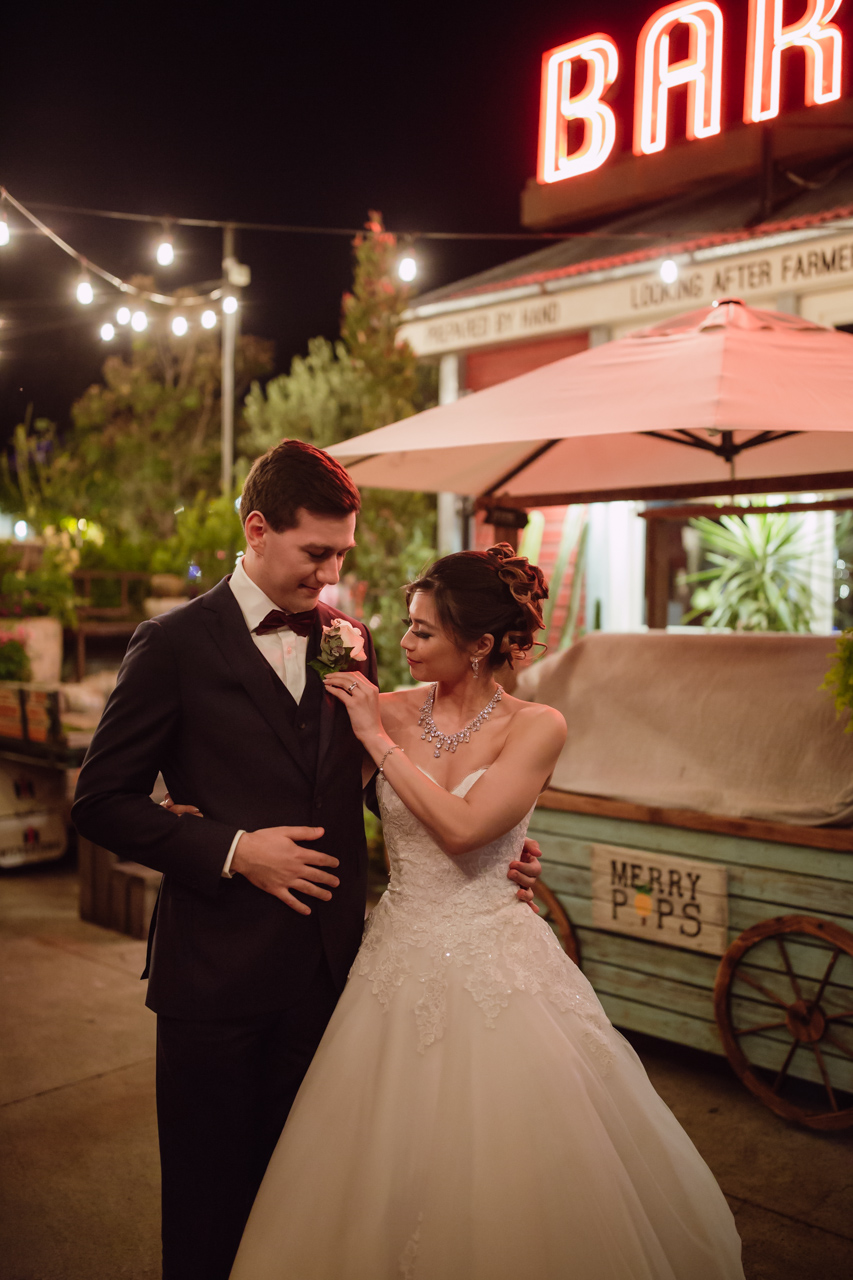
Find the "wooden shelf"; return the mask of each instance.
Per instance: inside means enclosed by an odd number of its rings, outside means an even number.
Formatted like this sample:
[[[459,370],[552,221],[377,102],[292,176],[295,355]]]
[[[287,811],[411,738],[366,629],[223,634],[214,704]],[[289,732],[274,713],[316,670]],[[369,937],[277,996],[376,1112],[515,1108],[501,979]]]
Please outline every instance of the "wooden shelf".
[[[537,804],[540,808],[626,820],[807,847],[853,853],[853,830],[846,828],[796,826],[789,824],[703,813],[690,810],[670,809],[562,791],[551,788],[542,793]]]

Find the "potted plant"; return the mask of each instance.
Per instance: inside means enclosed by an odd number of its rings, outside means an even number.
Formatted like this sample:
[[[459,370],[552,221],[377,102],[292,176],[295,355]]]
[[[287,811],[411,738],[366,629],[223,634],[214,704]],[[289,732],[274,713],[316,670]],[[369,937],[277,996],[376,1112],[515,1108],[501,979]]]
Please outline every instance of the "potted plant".
[[[20,628],[17,632],[0,633],[0,681],[29,682],[32,678],[32,669],[26,646],[27,634]]]
[[[54,530],[46,530],[39,563],[32,567],[32,559],[21,561],[20,548],[8,544],[0,553],[0,639],[7,637],[23,644],[31,669],[30,678],[37,682],[57,683],[61,677],[63,627],[75,625],[77,603],[66,550],[60,538],[54,538]]]
[[[809,633],[815,615],[807,566],[808,548],[805,544],[800,523],[788,514],[769,512],[742,516],[721,515],[719,522],[704,516],[691,520],[690,525],[699,532],[707,559],[712,567],[687,576],[687,582],[702,583],[692,595],[692,610],[683,617],[685,624],[702,615],[702,625],[709,628],[731,628],[737,631],[773,631]]]

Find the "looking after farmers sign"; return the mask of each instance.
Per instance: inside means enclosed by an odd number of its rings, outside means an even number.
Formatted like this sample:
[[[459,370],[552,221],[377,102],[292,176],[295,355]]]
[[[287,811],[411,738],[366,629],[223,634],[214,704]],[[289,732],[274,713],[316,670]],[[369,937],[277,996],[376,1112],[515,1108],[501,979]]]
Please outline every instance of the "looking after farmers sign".
[[[726,869],[716,864],[616,846],[592,844],[591,859],[594,927],[668,945],[722,955],[727,946],[727,892]]]

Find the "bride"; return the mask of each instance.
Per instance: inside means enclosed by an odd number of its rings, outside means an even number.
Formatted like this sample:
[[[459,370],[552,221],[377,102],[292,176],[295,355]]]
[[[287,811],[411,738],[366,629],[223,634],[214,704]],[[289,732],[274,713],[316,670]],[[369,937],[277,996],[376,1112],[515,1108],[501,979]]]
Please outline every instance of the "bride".
[[[401,643],[418,687],[382,695],[363,677],[345,672],[326,677],[326,688],[345,705],[365,752],[365,778],[378,771],[377,790],[391,866],[390,886],[371,915],[350,978],[291,1111],[255,1203],[230,1280],[656,1280],[743,1280],[739,1240],[731,1214],[711,1172],[651,1085],[633,1049],[611,1025],[586,979],[563,952],[548,925],[516,899],[504,869],[521,847],[532,810],[567,736],[564,719],[552,708],[521,702],[502,691],[494,673],[532,647],[547,592],[541,572],[502,543],[488,551],[447,555],[407,589],[410,625]],[[523,1113],[517,1107],[519,1082],[530,1086],[531,1106]]]

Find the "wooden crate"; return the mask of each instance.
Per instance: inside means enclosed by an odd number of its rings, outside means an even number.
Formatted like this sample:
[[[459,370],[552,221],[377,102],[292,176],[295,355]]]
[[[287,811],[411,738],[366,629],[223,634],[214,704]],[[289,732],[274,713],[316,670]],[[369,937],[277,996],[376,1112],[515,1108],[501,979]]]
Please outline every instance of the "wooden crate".
[[[83,919],[141,939],[147,938],[151,917],[161,881],[160,873],[135,862],[120,862],[114,854],[80,836],[78,840],[78,866],[80,890],[80,915]]]
[[[720,957],[602,929],[593,925],[592,847],[596,844],[669,855],[725,866],[728,883],[728,942],[733,941],[744,929],[770,918],[797,913],[832,921],[853,933],[853,834],[841,831],[787,828],[780,825],[649,810],[639,806],[550,792],[544,794],[530,824],[530,835],[539,841],[543,854],[543,881],[556,893],[571,920],[580,944],[583,968],[613,1024],[723,1055],[724,1051],[714,1014],[713,989]],[[799,940],[788,946],[796,975],[809,980],[820,978],[826,953]],[[853,1062],[828,1044],[825,1053],[835,1088],[853,1091]],[[847,965],[828,993],[836,1008],[853,1007],[853,968]],[[778,1057],[778,1033],[771,1031],[759,1037],[758,1059],[767,1057],[760,1065],[773,1067]],[[818,1066],[808,1055],[800,1054],[790,1074],[821,1084]]]

